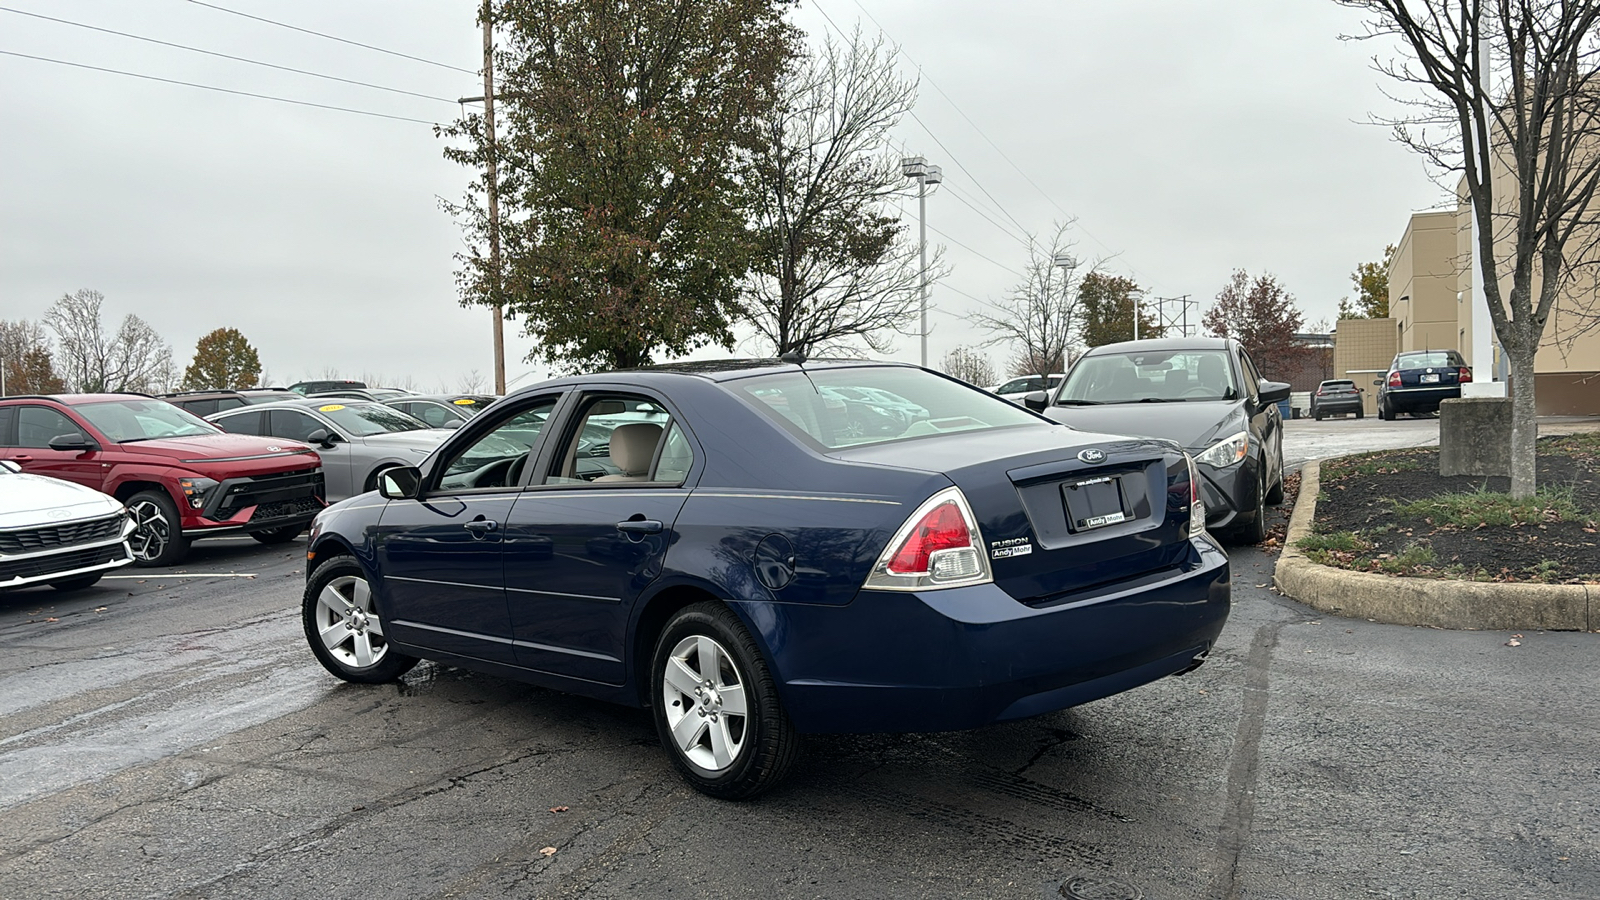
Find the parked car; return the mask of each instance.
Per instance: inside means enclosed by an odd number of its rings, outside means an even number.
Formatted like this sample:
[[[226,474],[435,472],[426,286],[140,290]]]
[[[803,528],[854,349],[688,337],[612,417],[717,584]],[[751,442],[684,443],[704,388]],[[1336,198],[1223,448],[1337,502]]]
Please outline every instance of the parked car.
[[[161,398],[195,415],[202,418],[218,412],[242,406],[281,400],[297,396],[282,388],[261,389],[189,391],[164,394]]]
[[[430,428],[426,423],[383,404],[370,401],[335,398],[307,398],[226,411],[210,417],[209,421],[226,431],[237,434],[261,435],[302,442],[315,447],[321,456],[328,500],[341,500],[373,489],[378,475],[386,468],[416,464],[437,446],[449,432]]]
[[[368,400],[381,402],[392,399],[413,396],[413,392],[390,388],[369,388],[349,388],[325,391],[316,391],[310,392],[305,396],[319,398],[335,398]]]
[[[1038,374],[1018,377],[988,389],[1009,401],[1020,404],[1027,394],[1042,391],[1050,391],[1057,387],[1066,375],[1059,373],[1046,375]]]
[[[679,773],[700,791],[727,799],[753,796],[777,783],[797,756],[797,733],[941,731],[1033,716],[1077,705],[1196,667],[1210,650],[1229,612],[1228,558],[1205,530],[1194,463],[1168,441],[1073,431],[948,377],[905,364],[791,361],[690,363],[561,379],[519,390],[458,429],[421,465],[393,468],[379,479],[379,495],[333,505],[313,525],[302,614],[311,652],[332,674],[352,682],[395,680],[423,657],[649,710]],[[823,392],[848,388],[887,390],[929,411],[897,434],[858,434],[848,427],[845,407]],[[585,437],[596,423],[607,433],[605,467],[584,468]]]
[[[64,592],[93,586],[106,572],[134,561],[127,540],[135,525],[123,505],[106,494],[68,481],[22,473],[20,464],[12,460],[0,460],[0,589],[44,583]]]
[[[1393,359],[1385,378],[1373,382],[1378,387],[1377,410],[1380,419],[1393,420],[1402,412],[1415,416],[1436,413],[1442,400],[1460,398],[1460,384],[1472,382],[1472,372],[1459,352],[1451,349],[1402,352]]]
[[[436,394],[432,395],[410,395],[382,400],[386,404],[422,420],[433,428],[458,427],[486,408],[498,398],[487,395],[465,394]],[[452,427],[451,422],[458,423]]]
[[[1282,417],[1277,404],[1289,396],[1289,384],[1264,380],[1238,341],[1219,338],[1177,338],[1124,342],[1092,348],[1075,365],[1052,399],[1043,393],[1029,396],[1025,403],[1053,419],[1083,430],[1138,435],[1175,441],[1192,455],[1199,467],[1201,494],[1205,501],[1208,528],[1229,529],[1236,540],[1255,544],[1266,538],[1267,506],[1283,501]]]
[[[1310,398],[1310,408],[1313,419],[1320,421],[1325,415],[1352,413],[1359,419],[1364,417],[1363,390],[1350,380],[1326,380],[1321,382]]]
[[[126,394],[78,394],[0,398],[0,457],[16,462],[24,472],[60,478],[109,494],[126,505],[137,525],[128,541],[137,565],[170,565],[182,560],[192,540],[213,536],[247,534],[266,544],[294,539],[324,506],[322,472],[317,454],[304,444],[231,435],[159,398]]]
[[[329,391],[349,389],[364,389],[368,387],[364,381],[340,379],[323,379],[298,382],[290,385],[288,390],[303,395]]]

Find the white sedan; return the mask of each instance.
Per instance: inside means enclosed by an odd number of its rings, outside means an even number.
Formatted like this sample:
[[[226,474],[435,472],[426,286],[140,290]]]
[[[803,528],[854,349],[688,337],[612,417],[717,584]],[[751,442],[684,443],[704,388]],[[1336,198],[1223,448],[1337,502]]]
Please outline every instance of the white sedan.
[[[106,494],[65,480],[21,473],[17,463],[0,459],[0,589],[44,583],[61,590],[78,590],[94,584],[108,571],[128,564],[133,560],[127,540],[135,525],[121,503]]]

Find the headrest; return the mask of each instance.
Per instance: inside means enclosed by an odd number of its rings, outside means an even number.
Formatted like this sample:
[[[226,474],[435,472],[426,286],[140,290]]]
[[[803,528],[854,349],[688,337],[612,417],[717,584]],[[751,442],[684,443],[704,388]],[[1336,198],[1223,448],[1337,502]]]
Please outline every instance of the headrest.
[[[647,474],[652,461],[662,430],[661,426],[653,423],[629,423],[617,427],[611,434],[609,442],[609,454],[613,463],[622,470],[622,474],[634,476]]]

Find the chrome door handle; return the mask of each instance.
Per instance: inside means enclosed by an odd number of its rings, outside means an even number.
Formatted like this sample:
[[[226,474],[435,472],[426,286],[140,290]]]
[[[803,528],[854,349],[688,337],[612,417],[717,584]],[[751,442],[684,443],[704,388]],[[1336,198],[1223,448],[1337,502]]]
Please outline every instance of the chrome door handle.
[[[464,524],[464,528],[473,533],[474,536],[481,538],[493,532],[497,529],[497,522],[490,520],[475,520]]]
[[[642,519],[630,520],[617,523],[616,528],[621,532],[631,535],[639,535],[658,534],[664,530],[664,525],[660,520]]]

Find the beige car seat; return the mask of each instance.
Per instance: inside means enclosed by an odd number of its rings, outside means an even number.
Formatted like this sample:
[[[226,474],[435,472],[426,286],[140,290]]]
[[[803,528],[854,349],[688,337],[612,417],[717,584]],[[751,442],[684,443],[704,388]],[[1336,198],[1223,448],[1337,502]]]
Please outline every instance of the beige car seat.
[[[607,475],[596,478],[594,482],[637,482],[649,480],[649,472],[662,431],[661,426],[653,423],[630,423],[619,426],[611,433],[609,441],[609,453],[612,463],[621,470],[621,474]]]

